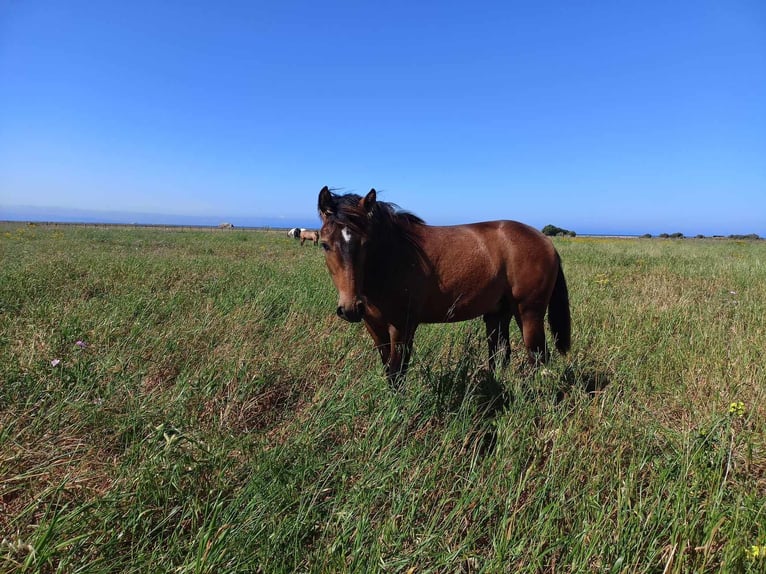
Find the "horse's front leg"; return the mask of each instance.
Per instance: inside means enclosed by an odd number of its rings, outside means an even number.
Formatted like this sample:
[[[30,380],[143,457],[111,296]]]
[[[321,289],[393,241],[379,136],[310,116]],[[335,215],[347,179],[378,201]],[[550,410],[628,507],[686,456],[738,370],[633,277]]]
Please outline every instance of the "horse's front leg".
[[[387,371],[390,358],[390,342],[387,325],[383,325],[365,320],[364,323],[367,330],[373,339],[375,348],[379,353],[382,362]]]
[[[390,342],[390,356],[386,368],[386,372],[389,383],[393,388],[399,388],[405,379],[411,357],[415,328],[401,330],[393,325],[389,325],[388,331]]]
[[[373,339],[375,346],[381,358],[388,381],[392,388],[398,388],[404,380],[410,359],[414,333],[414,329],[404,332],[391,325],[365,319],[364,323],[367,330]]]

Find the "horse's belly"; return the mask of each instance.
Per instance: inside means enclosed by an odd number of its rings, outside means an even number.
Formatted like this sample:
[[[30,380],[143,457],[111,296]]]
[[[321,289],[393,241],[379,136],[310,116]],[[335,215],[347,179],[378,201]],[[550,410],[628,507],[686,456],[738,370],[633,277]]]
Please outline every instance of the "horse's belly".
[[[499,311],[503,293],[502,289],[493,289],[482,292],[469,294],[463,293],[453,295],[441,294],[426,299],[420,314],[420,323],[436,323],[457,322],[471,319],[489,313]]]

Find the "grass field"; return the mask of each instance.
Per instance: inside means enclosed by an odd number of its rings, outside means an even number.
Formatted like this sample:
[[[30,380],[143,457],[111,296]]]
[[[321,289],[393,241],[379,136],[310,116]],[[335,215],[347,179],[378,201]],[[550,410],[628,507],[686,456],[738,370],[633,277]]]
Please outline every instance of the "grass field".
[[[183,231],[1,225],[0,237],[0,572],[766,572],[766,241],[557,239],[569,284],[573,315],[573,349],[534,374],[522,367],[519,338],[514,339],[515,362],[503,372],[487,373],[482,322],[422,327],[416,339],[414,361],[403,392],[390,391],[365,330],[335,318],[336,296],[319,250],[272,231]]]

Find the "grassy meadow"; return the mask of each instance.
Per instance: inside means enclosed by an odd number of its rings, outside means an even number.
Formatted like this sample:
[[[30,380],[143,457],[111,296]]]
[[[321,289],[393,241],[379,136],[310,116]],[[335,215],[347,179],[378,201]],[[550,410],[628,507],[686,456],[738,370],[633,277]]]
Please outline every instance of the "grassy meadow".
[[[519,333],[513,330],[514,361],[505,371],[487,373],[482,321],[420,327],[407,384],[401,392],[390,391],[364,326],[347,324],[335,317],[336,295],[318,248],[269,231],[132,229],[1,224],[0,233],[0,572],[406,572],[766,572],[766,241],[556,238],[568,280],[573,317],[573,351],[534,373],[523,367]]]

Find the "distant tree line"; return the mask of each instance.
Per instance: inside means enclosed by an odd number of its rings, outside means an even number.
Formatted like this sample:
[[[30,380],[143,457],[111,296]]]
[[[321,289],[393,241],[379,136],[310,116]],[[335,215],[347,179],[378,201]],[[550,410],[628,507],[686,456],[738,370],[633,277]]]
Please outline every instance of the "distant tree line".
[[[549,224],[542,228],[542,233],[548,236],[569,237],[576,237],[576,232],[559,227],[551,224]],[[715,239],[721,239],[725,238],[737,240],[760,240],[761,238],[758,234],[752,233],[750,234],[732,234],[727,236],[719,235],[708,236]],[[686,238],[684,234],[679,231],[674,233],[659,233],[656,237],[666,239],[682,239]],[[648,239],[654,237],[651,233],[645,233],[639,237]],[[703,239],[709,237],[702,234],[698,234],[693,237],[696,239]]]
[[[549,224],[542,229],[542,233],[548,236],[562,236],[575,237],[577,232],[562,228]]]
[[[730,235],[727,237],[731,239],[744,240],[757,240],[761,239],[759,235],[754,233],[750,234],[744,235],[735,234],[737,235]]]
[[[762,238],[757,234],[753,233],[751,234],[732,234],[727,236],[719,235],[713,235],[712,238],[725,238],[739,240],[758,240]],[[673,234],[663,233],[656,236],[660,238],[681,239],[685,238],[683,233],[678,232]],[[647,233],[641,236],[641,238],[653,238],[652,234]],[[699,239],[703,239],[707,236],[699,234],[693,238]]]

